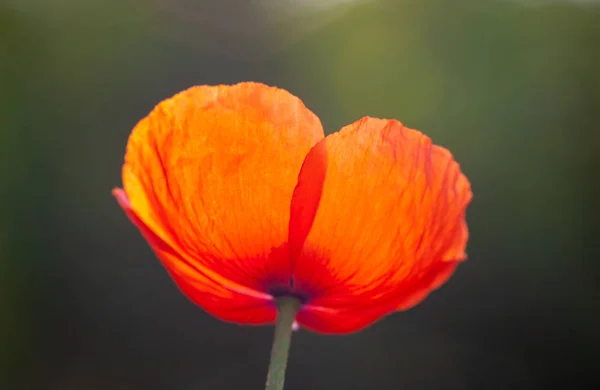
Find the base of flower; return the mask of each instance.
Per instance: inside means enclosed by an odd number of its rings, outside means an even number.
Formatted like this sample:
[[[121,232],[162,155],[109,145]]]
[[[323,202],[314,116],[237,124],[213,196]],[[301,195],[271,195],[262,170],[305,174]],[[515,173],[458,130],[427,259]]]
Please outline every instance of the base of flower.
[[[276,299],[277,309],[277,317],[275,327],[274,336],[266,384],[266,390],[282,390],[285,382],[285,376],[293,326],[296,314],[299,308],[301,303],[297,298],[289,296],[281,296]]]

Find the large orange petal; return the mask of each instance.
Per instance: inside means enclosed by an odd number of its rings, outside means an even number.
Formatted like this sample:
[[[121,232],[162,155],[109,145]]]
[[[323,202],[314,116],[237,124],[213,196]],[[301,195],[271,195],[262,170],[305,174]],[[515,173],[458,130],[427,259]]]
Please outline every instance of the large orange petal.
[[[134,128],[129,140],[123,171],[124,188],[130,209],[128,213],[141,230],[152,232],[153,238],[148,240],[178,284],[187,295],[208,311],[226,320],[248,323],[259,323],[272,320],[274,313],[271,309],[252,318],[251,311],[263,304],[269,286],[289,283],[289,261],[287,243],[290,201],[301,165],[308,151],[324,136],[320,121],[299,99],[282,90],[256,83],[243,83],[232,86],[204,86],[192,88],[162,102]]]
[[[464,259],[468,234],[465,221],[465,210],[472,196],[469,183],[448,150],[432,144],[429,138],[417,131],[406,128],[399,121],[365,118],[326,138],[313,148],[305,160],[293,198],[291,224],[306,224],[306,213],[298,213],[298,203],[314,204],[314,199],[318,197],[318,207],[307,236],[290,235],[290,248],[297,248],[293,274],[296,288],[311,298],[297,318],[300,324],[320,332],[341,333],[355,331],[396,310],[406,309],[418,303],[432,290],[438,287],[450,277],[457,263]],[[305,184],[315,178],[317,183]]]

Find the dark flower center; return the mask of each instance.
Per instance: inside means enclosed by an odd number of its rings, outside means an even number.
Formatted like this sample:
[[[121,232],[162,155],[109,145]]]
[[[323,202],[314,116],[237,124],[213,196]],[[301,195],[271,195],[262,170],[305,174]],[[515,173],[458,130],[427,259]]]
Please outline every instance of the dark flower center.
[[[269,294],[276,298],[286,296],[295,298],[299,300],[301,304],[307,303],[309,299],[308,295],[298,291],[292,290],[288,288],[275,287],[269,290]]]
[[[290,278],[289,285],[285,286],[280,285],[276,286],[272,286],[268,289],[268,293],[274,297],[277,298],[285,296],[291,297],[295,298],[299,300],[302,305],[308,302],[310,298],[309,294],[303,291],[300,291],[295,288],[293,278]]]

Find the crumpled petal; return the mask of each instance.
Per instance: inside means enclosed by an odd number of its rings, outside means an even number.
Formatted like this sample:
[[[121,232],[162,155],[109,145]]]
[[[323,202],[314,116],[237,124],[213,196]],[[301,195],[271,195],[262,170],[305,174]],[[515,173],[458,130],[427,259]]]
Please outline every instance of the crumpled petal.
[[[272,300],[269,289],[276,285],[289,283],[290,267],[287,244],[291,197],[301,165],[307,153],[324,135],[319,119],[297,98],[283,90],[256,83],[242,83],[232,86],[206,86],[194,87],[162,102],[134,128],[129,140],[123,170],[124,191],[114,191],[120,204],[148,240],[158,256],[186,295],[213,315],[228,321],[258,324],[274,321],[275,316],[274,305],[264,303]]]
[[[304,209],[298,203],[318,205],[307,235],[290,235],[290,248],[296,248],[293,265],[295,288],[311,298],[296,318],[300,325],[321,333],[344,333],[356,331],[397,310],[404,310],[418,303],[448,279],[458,263],[466,258],[465,251],[468,235],[465,219],[465,210],[472,197],[469,183],[450,153],[444,148],[432,145],[431,140],[420,132],[404,127],[399,121],[364,118],[325,138],[308,153],[299,176],[299,183],[293,196],[290,226],[297,223],[306,225],[306,213],[293,212]]]

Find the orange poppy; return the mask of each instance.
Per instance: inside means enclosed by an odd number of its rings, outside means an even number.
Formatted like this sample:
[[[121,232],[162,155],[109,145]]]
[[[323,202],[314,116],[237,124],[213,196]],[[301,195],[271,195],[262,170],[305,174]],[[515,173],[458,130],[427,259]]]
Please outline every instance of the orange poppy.
[[[414,306],[450,277],[458,263],[464,260],[468,233],[464,214],[472,196],[470,184],[447,149],[432,144],[428,137],[393,120],[364,118],[325,138],[320,120],[294,96],[283,90],[257,83],[242,83],[230,86],[196,86],[160,103],[150,114],[136,125],[129,139],[123,169],[123,189],[113,190],[119,203],[150,244],[183,293],[209,313],[223,320],[245,324],[267,324],[276,321],[275,298],[289,294],[302,302],[295,319],[298,325],[319,333],[347,333],[360,330],[388,314]]]

